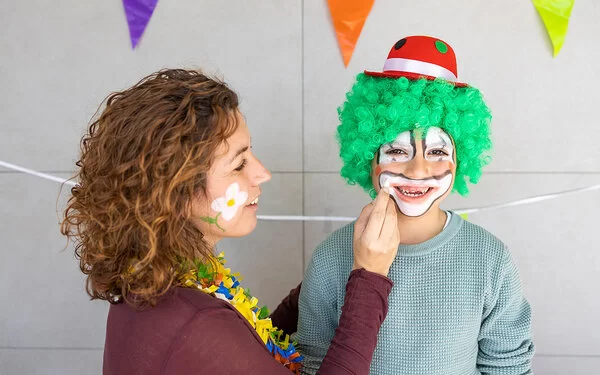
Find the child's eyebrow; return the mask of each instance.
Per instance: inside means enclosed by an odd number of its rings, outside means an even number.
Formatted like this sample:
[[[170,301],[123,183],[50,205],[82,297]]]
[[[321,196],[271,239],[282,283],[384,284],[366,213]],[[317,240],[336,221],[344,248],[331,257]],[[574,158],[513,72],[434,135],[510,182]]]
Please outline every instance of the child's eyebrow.
[[[403,142],[397,142],[393,141],[395,142],[391,142],[387,144],[385,144],[389,147],[411,147],[412,149],[413,145],[411,143]]]
[[[427,144],[428,149],[429,148],[436,147],[449,147],[451,145],[444,141],[440,142],[439,142]]]

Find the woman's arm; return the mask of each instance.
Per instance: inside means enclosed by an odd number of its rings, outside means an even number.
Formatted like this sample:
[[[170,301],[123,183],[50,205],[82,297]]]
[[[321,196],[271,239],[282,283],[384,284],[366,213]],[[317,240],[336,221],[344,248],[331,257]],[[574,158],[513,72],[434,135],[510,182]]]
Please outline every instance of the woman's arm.
[[[354,226],[353,245],[354,265],[346,286],[345,300],[338,327],[325,357],[317,373],[321,375],[346,374],[368,374],[371,360],[375,348],[378,331],[387,313],[388,297],[393,284],[386,276],[397,252],[399,237],[395,207],[387,192],[381,191],[373,203],[364,208]],[[213,308],[201,310],[187,323],[171,349],[171,353],[162,374],[197,373],[238,373],[272,375],[283,375],[291,373],[273,359],[252,327],[231,305],[224,302]]]
[[[377,335],[388,311],[388,297],[391,291],[393,284],[391,280],[376,273],[370,272],[363,269],[359,269],[351,272],[346,288],[346,294],[341,316],[333,339],[317,373],[318,375],[333,374],[368,374],[372,358],[377,342]]]
[[[272,375],[288,375],[292,373],[276,361],[266,349],[258,337],[242,316],[229,305],[224,302],[213,307],[201,310],[185,325],[180,334],[171,347],[170,355],[163,369],[163,374],[230,373]],[[368,374],[372,355],[375,348],[377,335],[379,328],[387,313],[387,300],[393,282],[380,275],[360,269],[351,273],[346,289],[346,301],[343,308],[339,326],[329,349],[317,374],[321,375],[348,374]]]

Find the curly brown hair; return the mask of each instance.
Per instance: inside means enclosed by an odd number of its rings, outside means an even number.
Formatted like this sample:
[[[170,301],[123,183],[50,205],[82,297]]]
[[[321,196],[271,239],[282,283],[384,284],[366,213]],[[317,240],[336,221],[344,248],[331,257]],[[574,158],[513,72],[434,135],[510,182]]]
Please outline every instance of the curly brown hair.
[[[124,300],[134,306],[153,305],[169,289],[182,271],[181,264],[198,259],[208,259],[213,250],[203,238],[203,233],[190,221],[192,197],[205,193],[206,177],[217,149],[237,128],[238,97],[225,83],[194,70],[172,69],[156,72],[146,77],[129,89],[109,95],[104,110],[93,119],[86,135],[82,138],[80,159],[76,164],[79,168],[75,177],[79,182],[72,189],[61,226],[61,233],[75,242],[75,254],[80,263],[81,271],[87,275],[86,291],[93,298],[118,303]]]

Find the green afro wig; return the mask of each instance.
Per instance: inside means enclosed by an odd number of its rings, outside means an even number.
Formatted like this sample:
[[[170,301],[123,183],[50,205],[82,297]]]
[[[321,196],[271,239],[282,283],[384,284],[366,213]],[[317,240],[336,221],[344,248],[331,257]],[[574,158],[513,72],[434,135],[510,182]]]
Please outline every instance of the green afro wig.
[[[481,176],[483,167],[491,161],[490,155],[492,146],[490,135],[491,113],[478,89],[471,87],[456,87],[443,79],[429,80],[424,79],[410,80],[404,77],[398,78],[373,77],[360,72],[343,105],[338,109],[340,124],[337,129],[337,137],[340,144],[340,153],[343,163],[341,174],[350,185],[359,184],[374,197],[374,191],[371,178],[371,163],[381,145],[393,141],[400,133],[418,127],[424,131],[433,126],[443,129],[452,137],[455,143],[457,167],[453,190],[464,196],[468,194],[467,180],[471,183],[477,183]]]

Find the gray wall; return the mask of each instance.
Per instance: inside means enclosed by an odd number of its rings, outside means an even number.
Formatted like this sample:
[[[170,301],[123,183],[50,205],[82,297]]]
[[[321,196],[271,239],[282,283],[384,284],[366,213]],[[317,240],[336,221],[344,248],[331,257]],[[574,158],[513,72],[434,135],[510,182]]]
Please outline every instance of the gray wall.
[[[380,68],[391,45],[403,35],[428,34],[442,37],[451,43],[459,56],[459,77],[483,89],[494,112],[495,160],[469,198],[450,197],[447,208],[470,207],[600,183],[599,123],[593,112],[600,101],[600,72],[597,68],[600,2],[578,1],[575,5],[566,42],[560,55],[553,60],[543,25],[530,1],[508,0],[442,2],[431,0],[412,1],[376,0],[348,69],[343,67],[325,0],[249,1],[161,0],[137,51],[131,50],[121,1],[62,1],[22,0],[2,2],[0,16],[0,159],[67,178],[73,169],[79,140],[91,115],[108,92],[128,87],[144,75],[163,67],[198,67],[220,74],[240,93],[258,157],[273,171],[273,180],[265,185],[260,214],[356,215],[369,198],[359,190],[346,186],[338,175],[339,165],[335,140],[336,110],[359,70]],[[58,232],[57,221],[66,193],[57,201],[59,184],[0,168],[0,374],[96,374],[100,372],[107,304],[88,301],[72,250]],[[535,364],[537,374],[597,374],[600,367],[600,303],[596,293],[600,284],[600,247],[594,237],[600,198],[597,191],[530,205],[472,214],[470,220],[485,227],[508,243],[520,268],[526,294],[533,305],[535,337],[538,348]],[[341,223],[262,222],[250,237],[223,242],[231,267],[240,271],[255,295],[272,307],[301,279],[304,265],[315,246]]]

